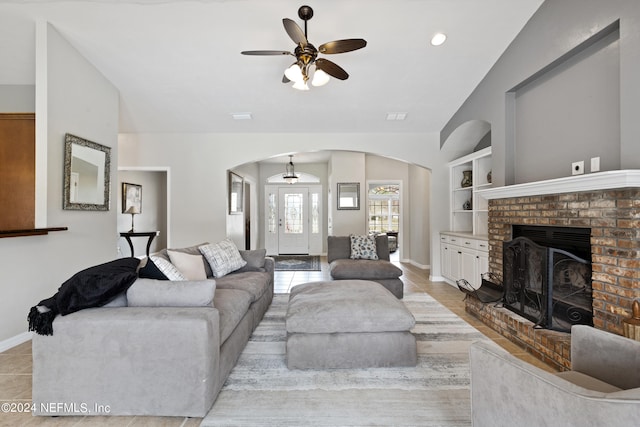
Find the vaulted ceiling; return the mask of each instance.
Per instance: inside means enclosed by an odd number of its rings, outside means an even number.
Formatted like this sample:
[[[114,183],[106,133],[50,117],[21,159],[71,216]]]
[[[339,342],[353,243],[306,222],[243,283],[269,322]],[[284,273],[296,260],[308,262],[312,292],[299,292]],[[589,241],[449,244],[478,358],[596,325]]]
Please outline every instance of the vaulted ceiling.
[[[0,1],[0,85],[33,85],[35,80],[35,22],[42,20],[49,22],[119,89],[121,97],[120,131],[128,132],[439,132],[476,86],[543,1],[541,0],[326,0],[308,3],[316,12],[308,24],[308,39],[316,46],[332,40],[363,37],[369,44],[363,49],[341,54],[323,56],[344,68],[351,76],[345,81],[333,79],[325,86],[301,92],[281,82],[284,70],[294,61],[292,56],[243,56],[240,51],[264,49],[293,51],[295,45],[283,28],[282,18],[291,18],[304,28],[303,22],[296,13],[302,2],[287,0],[94,0],[89,1],[35,0]],[[448,39],[441,47],[431,46],[430,39],[437,32],[447,33]],[[386,120],[387,113],[406,113],[406,120]],[[252,120],[233,120],[232,113],[250,113]]]

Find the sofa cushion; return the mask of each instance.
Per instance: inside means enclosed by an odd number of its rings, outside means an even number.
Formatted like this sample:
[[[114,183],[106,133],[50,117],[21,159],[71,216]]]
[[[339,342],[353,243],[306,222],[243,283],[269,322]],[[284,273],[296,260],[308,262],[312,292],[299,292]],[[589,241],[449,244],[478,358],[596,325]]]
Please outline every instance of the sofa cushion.
[[[178,251],[168,250],[168,254],[173,265],[185,276],[187,280],[206,280],[207,278],[201,255],[194,255]]]
[[[402,274],[402,270],[388,261],[382,260],[363,260],[337,259],[330,263],[330,274],[333,279],[361,279],[366,280],[389,279],[398,279]]]
[[[113,299],[107,303],[102,306],[103,307],[111,308],[114,307],[126,307],[128,306],[128,302],[126,296],[126,291],[119,293],[114,299]]]
[[[351,250],[350,247],[350,236],[328,236],[327,241],[327,260],[330,264],[334,259],[349,259]]]
[[[204,242],[197,245],[181,248],[175,248],[163,249],[153,255],[163,258],[168,261],[171,261],[167,251],[171,250],[175,252],[181,252],[193,255],[198,255],[202,257],[202,261],[204,266],[207,277],[213,277],[213,273],[206,259],[202,255],[202,254],[198,248],[203,245],[206,245],[210,242]]]
[[[378,259],[390,261],[389,237],[385,234],[375,236]]]
[[[349,259],[351,254],[350,241],[350,236],[328,236],[327,243],[327,262],[330,263],[337,259]],[[377,254],[379,259],[388,261],[390,259],[389,254],[388,236],[384,234],[375,237]]]
[[[231,240],[227,238],[215,244],[211,244],[199,246],[198,248],[209,264],[215,278],[219,278],[229,273],[244,267],[247,263],[241,256],[237,247]]]
[[[260,299],[265,292],[269,287],[271,277],[269,273],[263,272],[245,272],[241,273],[235,272],[220,278],[216,279],[216,285],[218,289],[237,289],[242,290],[251,295],[251,301],[252,303]]]
[[[605,382],[576,371],[565,371],[563,372],[556,373],[556,375],[574,384],[587,389],[604,393],[608,393],[620,391],[621,389]]]
[[[238,250],[241,256],[247,263],[245,266],[235,271],[238,272],[265,271],[265,265],[266,249],[256,249],[254,250]]]
[[[126,295],[129,306],[148,307],[194,307],[211,306],[214,298],[216,285],[214,280],[192,281],[169,281],[149,279],[137,279],[128,290]]]
[[[167,277],[149,257],[147,257],[141,261],[141,266],[138,271],[138,278],[146,278],[160,280],[169,280]]]
[[[376,260],[378,259],[376,245],[376,241],[374,236],[368,235],[350,235],[350,259],[365,259]]]
[[[213,306],[219,311],[220,325],[220,343],[223,344],[231,334],[238,324],[248,311],[251,301],[251,295],[244,291],[235,289],[217,289],[213,302]]]
[[[149,257],[158,268],[165,277],[169,280],[175,281],[186,280],[183,274],[169,261],[162,258],[158,256],[153,255]]]

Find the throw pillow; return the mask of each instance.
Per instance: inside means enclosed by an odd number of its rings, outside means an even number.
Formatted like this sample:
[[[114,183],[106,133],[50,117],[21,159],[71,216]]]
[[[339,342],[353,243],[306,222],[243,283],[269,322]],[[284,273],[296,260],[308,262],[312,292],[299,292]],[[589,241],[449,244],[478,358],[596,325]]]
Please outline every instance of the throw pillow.
[[[201,255],[193,255],[182,252],[178,252],[171,250],[167,250],[168,254],[172,264],[185,276],[187,280],[205,280],[207,279],[205,270],[203,260]]]
[[[168,279],[157,266],[150,258],[146,258],[146,262],[143,261],[144,265],[138,270],[138,278],[147,278],[159,280],[168,280]]]
[[[377,250],[376,245],[376,241],[374,236],[366,235],[350,235],[351,250],[350,257],[352,259],[361,259],[378,260]]]
[[[265,271],[265,265],[266,249],[257,249],[253,250],[241,250],[239,251],[242,258],[247,262],[245,266],[236,271],[239,272],[244,272]]]
[[[212,269],[214,277],[218,278],[245,266],[247,262],[242,258],[237,247],[230,239],[226,238],[219,243],[199,246],[199,250],[204,256]]]
[[[155,256],[151,256],[150,258],[162,273],[166,276],[168,280],[176,280],[181,281],[186,279],[182,273],[172,264],[168,261],[162,258]]]
[[[126,295],[129,307],[198,307],[213,306],[213,300],[215,292],[215,281],[211,280],[195,281],[162,281],[150,279],[137,279],[128,290]]]

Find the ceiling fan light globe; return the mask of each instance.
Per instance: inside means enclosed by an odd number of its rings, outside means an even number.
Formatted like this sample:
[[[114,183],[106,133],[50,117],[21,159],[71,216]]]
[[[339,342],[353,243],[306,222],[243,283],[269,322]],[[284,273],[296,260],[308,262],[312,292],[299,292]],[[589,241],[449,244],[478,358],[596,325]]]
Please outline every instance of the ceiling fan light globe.
[[[326,84],[330,81],[330,77],[327,73],[322,70],[316,68],[312,82],[312,85],[317,87],[322,86]]]
[[[310,89],[306,81],[302,80],[301,81],[295,82],[292,87],[295,89],[303,91],[307,91]]]
[[[291,81],[298,83],[299,82],[303,82],[304,78],[301,69],[297,64],[294,64],[287,68],[284,73],[287,78]]]

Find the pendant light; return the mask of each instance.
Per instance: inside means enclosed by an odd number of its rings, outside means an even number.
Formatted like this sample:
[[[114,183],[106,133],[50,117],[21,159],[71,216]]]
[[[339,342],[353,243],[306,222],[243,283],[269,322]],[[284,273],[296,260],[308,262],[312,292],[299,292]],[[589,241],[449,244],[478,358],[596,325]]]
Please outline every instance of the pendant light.
[[[285,175],[284,173],[283,178],[287,183],[292,184],[296,183],[298,180],[298,175],[295,174],[294,165],[292,161],[292,155],[289,155],[289,162],[286,166],[285,171],[286,169]]]

